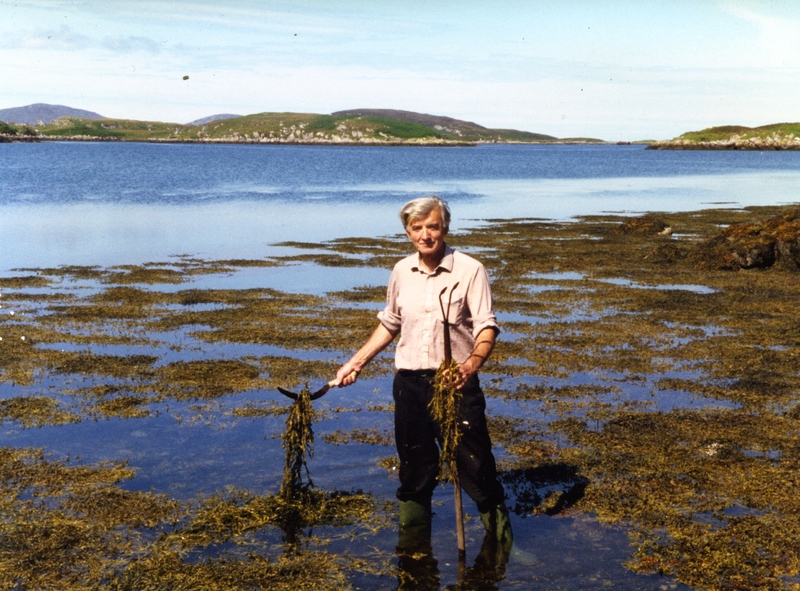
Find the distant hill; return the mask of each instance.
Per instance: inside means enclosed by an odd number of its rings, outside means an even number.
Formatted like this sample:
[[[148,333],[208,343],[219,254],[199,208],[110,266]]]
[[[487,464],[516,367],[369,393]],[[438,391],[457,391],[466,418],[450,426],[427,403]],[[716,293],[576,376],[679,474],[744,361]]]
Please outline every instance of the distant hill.
[[[215,121],[235,118],[242,117],[242,115],[232,114],[216,114],[193,121],[186,124],[187,125],[203,125]]]
[[[777,123],[753,128],[742,126],[726,126],[712,127],[699,131],[687,132],[678,137],[671,140],[662,140],[650,144],[647,149],[669,149],[736,150],[800,150],[800,123]]]
[[[170,123],[112,119],[91,120],[69,117],[56,118],[49,125],[36,127],[40,138],[85,140],[193,142],[212,143],[257,143],[386,145],[391,144],[440,144],[445,145],[471,143],[450,133],[438,131],[422,125],[383,117],[350,115],[338,116],[303,113],[261,113],[247,116],[215,120],[199,125],[185,125]]]
[[[55,105],[40,103],[20,107],[4,109],[0,109],[0,121],[4,121],[10,123],[19,123],[31,125],[35,125],[40,121],[48,124],[54,119],[67,116],[93,120],[98,119],[103,119],[104,117],[97,113],[85,110],[77,109],[62,105]]]
[[[376,116],[419,124],[431,128],[453,134],[459,137],[481,140],[494,139],[504,139],[510,141],[551,141],[559,138],[552,136],[514,130],[500,129],[490,129],[474,123],[443,116],[438,116],[400,110],[384,109],[373,109],[363,108],[340,111],[332,113],[333,116],[347,115]]]
[[[0,131],[6,141],[34,141],[52,139],[82,141],[141,141],[164,142],[295,144],[370,145],[472,145],[483,143],[606,143],[601,140],[586,138],[559,139],[553,136],[510,129],[492,129],[470,122],[447,117],[390,109],[355,109],[326,115],[310,113],[260,113],[249,115],[218,114],[196,120],[189,124],[104,118],[95,113],[54,105],[32,105],[18,109],[5,109],[11,123],[34,122],[27,127],[10,125]]]

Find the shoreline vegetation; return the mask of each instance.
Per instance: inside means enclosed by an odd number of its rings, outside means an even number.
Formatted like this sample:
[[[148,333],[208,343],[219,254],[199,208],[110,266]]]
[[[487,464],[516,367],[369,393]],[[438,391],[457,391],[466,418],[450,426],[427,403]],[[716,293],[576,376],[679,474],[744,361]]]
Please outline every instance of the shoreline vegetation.
[[[486,128],[474,123],[454,119],[395,110],[363,109],[339,112],[329,115],[294,113],[265,113],[207,121],[198,125],[116,119],[91,119],[67,116],[39,125],[17,125],[0,122],[0,141],[128,141],[174,143],[235,143],[258,144],[356,145],[472,146],[484,143],[604,144],[603,140],[591,138],[562,138],[522,131]]]
[[[626,216],[596,215],[565,222],[530,219],[492,220],[451,237],[453,246],[479,254],[493,278],[495,302],[505,331],[482,375],[487,396],[504,402],[489,418],[493,444],[504,451],[499,468],[517,520],[555,515],[625,528],[631,543],[625,566],[635,573],[656,574],[707,591],[794,590],[800,588],[800,373],[800,211],[796,205]],[[186,255],[138,266],[17,269],[0,279],[4,314],[0,315],[0,383],[14,384],[13,396],[0,401],[0,421],[18,430],[61,425],[108,420],[147,421],[160,415],[186,430],[199,423],[234,429],[237,422],[285,414],[285,405],[275,404],[272,388],[326,378],[374,326],[374,309],[385,297],[383,285],[313,296],[263,289],[194,289],[193,277],[302,263],[332,267],[389,267],[408,250],[402,236],[283,244],[298,253],[264,260],[199,260]],[[394,537],[393,500],[348,491],[317,491],[307,513],[299,515],[276,494],[235,489],[186,501],[158,492],[130,492],[123,483],[136,475],[123,456],[98,465],[50,456],[38,449],[2,447],[0,453],[0,506],[5,517],[0,533],[0,587],[54,589],[224,588],[261,588],[314,590],[346,588],[355,578],[383,581],[400,575],[392,564],[394,543],[380,547],[374,535]],[[392,434],[373,430],[332,431],[330,423],[315,430],[320,445],[374,446],[377,465],[393,475]],[[379,356],[361,377],[368,389],[392,374],[391,359]],[[323,413],[360,412],[372,424],[391,421],[388,407],[326,408]],[[557,584],[539,567],[525,575],[528,583]],[[175,350],[209,351],[191,361],[168,358]],[[252,344],[279,347],[284,355],[242,350]],[[115,345],[136,349],[135,354],[110,354]],[[347,539],[346,551],[337,553],[331,539]],[[331,353],[327,360],[307,356],[311,350]],[[606,585],[591,571],[593,589]],[[587,561],[592,561],[592,540],[586,539]]]
[[[650,143],[647,149],[658,150],[790,150],[800,150],[800,123],[779,123],[752,128],[741,126],[725,126],[708,128],[700,131],[683,133],[680,137],[669,140],[661,140]]]

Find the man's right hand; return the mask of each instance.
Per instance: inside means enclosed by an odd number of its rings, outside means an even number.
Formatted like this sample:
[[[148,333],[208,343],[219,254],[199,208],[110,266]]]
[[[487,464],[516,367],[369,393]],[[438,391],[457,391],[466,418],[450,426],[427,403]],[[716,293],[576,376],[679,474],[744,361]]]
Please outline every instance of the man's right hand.
[[[345,387],[353,384],[357,381],[359,370],[356,370],[351,362],[348,362],[339,369],[336,377],[337,387]]]

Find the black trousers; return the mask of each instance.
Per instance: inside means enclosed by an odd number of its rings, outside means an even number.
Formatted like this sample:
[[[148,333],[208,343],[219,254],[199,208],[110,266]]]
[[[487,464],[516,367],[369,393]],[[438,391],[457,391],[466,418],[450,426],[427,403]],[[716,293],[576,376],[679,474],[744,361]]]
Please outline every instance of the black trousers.
[[[432,380],[436,372],[400,370],[395,377],[393,385],[393,395],[395,403],[395,436],[400,465],[397,498],[402,501],[414,501],[424,505],[429,503],[438,480],[440,453],[440,430],[427,409],[433,393]],[[493,506],[504,502],[504,490],[497,477],[496,463],[491,448],[485,414],[486,403],[477,375],[471,378],[463,388],[458,420],[461,436],[458,449],[457,462],[462,488],[478,506],[479,512],[486,512]]]

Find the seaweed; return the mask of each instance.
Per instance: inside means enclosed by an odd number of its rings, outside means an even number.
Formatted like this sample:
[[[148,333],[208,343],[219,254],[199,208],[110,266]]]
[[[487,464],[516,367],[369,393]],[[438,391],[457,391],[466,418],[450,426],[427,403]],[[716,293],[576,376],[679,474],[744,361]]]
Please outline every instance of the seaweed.
[[[36,397],[18,397],[0,400],[0,422],[7,420],[19,421],[25,427],[62,424],[67,423],[78,422],[82,419],[77,415],[63,410],[57,402],[49,397],[38,396]]]
[[[461,433],[458,427],[459,408],[462,395],[461,390],[456,387],[454,376],[458,374],[458,364],[452,359],[449,366],[441,365],[433,379],[433,393],[429,406],[429,410],[432,417],[439,427],[441,436],[440,447],[440,460],[443,465],[447,466],[451,475],[453,475]]]
[[[77,589],[139,590],[144,589],[234,589],[253,588],[323,590],[344,588],[348,583],[348,571],[387,575],[390,566],[377,553],[371,563],[342,554],[335,554],[319,549],[294,546],[291,552],[280,551],[258,535],[266,529],[281,527],[286,505],[281,495],[257,496],[237,490],[187,503],[179,503],[159,494],[124,490],[120,484],[134,475],[123,462],[80,466],[48,458],[40,451],[0,447],[0,508],[3,518],[0,528],[0,587],[7,588],[54,590]],[[298,507],[304,525],[350,528],[357,524],[365,536],[386,525],[385,508],[363,493],[315,492],[311,503]],[[231,540],[257,551],[206,553],[202,560],[193,557],[197,552]]]
[[[306,460],[314,456],[312,423],[313,411],[310,398],[310,392],[306,387],[298,395],[292,406],[286,421],[282,442],[282,446],[286,453],[286,457],[281,489],[281,495],[288,503],[295,500],[313,486]],[[303,471],[306,475],[306,481],[303,480]]]

